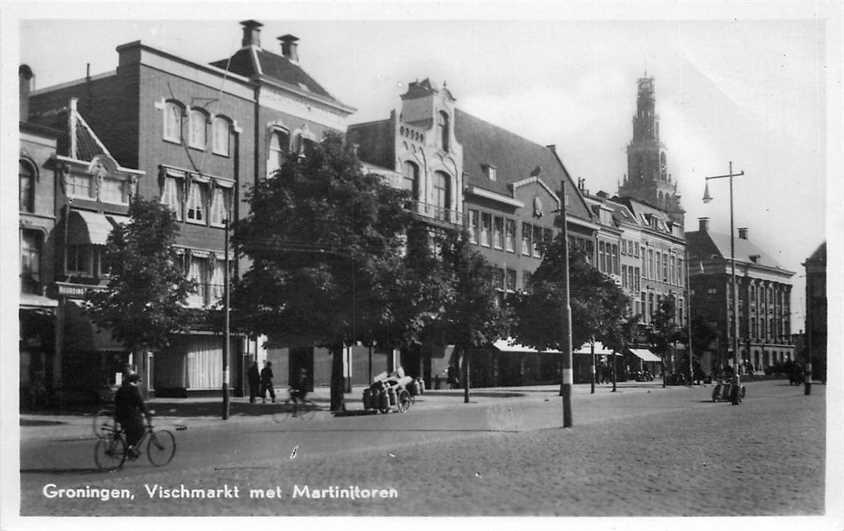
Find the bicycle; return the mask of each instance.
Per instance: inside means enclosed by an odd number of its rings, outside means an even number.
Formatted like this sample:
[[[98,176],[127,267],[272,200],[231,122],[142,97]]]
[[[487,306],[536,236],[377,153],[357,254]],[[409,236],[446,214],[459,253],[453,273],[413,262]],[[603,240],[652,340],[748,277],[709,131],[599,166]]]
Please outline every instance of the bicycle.
[[[276,422],[282,422],[288,418],[297,418],[303,420],[309,420],[313,419],[316,413],[320,408],[317,404],[310,400],[300,398],[297,391],[291,388],[287,400],[280,404],[281,410],[273,414],[273,420]]]
[[[94,451],[95,462],[99,469],[109,471],[121,468],[127,459],[135,461],[141,454],[134,455],[130,453],[124,432],[119,425],[115,426],[112,422],[110,432],[108,436],[98,438]],[[175,454],[176,448],[175,436],[168,430],[155,430],[152,424],[151,413],[146,420],[144,433],[135,448],[142,448],[146,442],[146,451],[148,459],[153,466],[163,466],[171,462]],[[103,428],[104,433],[107,428]]]

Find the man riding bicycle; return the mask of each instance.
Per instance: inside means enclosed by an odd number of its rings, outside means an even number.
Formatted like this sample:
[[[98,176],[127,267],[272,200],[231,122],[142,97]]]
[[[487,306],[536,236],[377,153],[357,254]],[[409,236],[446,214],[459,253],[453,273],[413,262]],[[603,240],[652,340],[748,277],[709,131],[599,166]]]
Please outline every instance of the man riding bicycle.
[[[304,403],[308,392],[308,377],[307,368],[301,367],[298,372],[295,379],[290,386],[289,392],[291,399],[299,403]]]
[[[126,436],[130,457],[136,457],[140,454],[136,447],[144,433],[144,418],[149,419],[149,415],[138,387],[141,378],[135,371],[130,371],[115,395],[115,421],[120,424]]]

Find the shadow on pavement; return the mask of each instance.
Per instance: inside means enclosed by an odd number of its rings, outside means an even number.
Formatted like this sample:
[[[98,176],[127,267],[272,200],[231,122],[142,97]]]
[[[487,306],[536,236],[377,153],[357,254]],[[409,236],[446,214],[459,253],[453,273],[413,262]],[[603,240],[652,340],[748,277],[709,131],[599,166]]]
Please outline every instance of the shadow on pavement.
[[[470,390],[470,396],[480,397],[501,398],[521,397],[525,396],[524,392],[497,392],[473,391]],[[438,390],[427,390],[426,394],[430,393],[431,396],[443,396],[452,397],[450,396],[460,397],[464,396],[464,392],[461,390],[446,391]],[[526,391],[525,392],[550,392],[548,391]]]

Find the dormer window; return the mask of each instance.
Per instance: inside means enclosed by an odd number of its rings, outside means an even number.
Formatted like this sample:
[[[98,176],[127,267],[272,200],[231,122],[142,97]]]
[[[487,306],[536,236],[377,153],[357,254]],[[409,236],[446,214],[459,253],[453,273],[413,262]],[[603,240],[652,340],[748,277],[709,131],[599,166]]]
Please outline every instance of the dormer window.
[[[497,181],[497,176],[496,167],[491,165],[484,165],[483,170],[486,177],[491,181]]]
[[[758,261],[760,257],[760,255],[750,255],[749,257],[752,263],[758,263]]]

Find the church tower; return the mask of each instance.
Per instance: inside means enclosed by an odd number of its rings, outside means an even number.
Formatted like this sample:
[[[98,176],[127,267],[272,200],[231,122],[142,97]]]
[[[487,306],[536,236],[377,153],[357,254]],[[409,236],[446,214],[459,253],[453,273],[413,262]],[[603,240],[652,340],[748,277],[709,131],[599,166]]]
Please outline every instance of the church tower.
[[[637,81],[637,111],[633,119],[633,137],[627,148],[628,172],[619,188],[619,195],[631,197],[648,203],[666,211],[676,221],[682,224],[684,212],[680,206],[680,198],[676,190],[676,183],[667,171],[667,158],[664,145],[659,140],[659,117],[655,111],[655,100],[654,79],[646,75]]]

